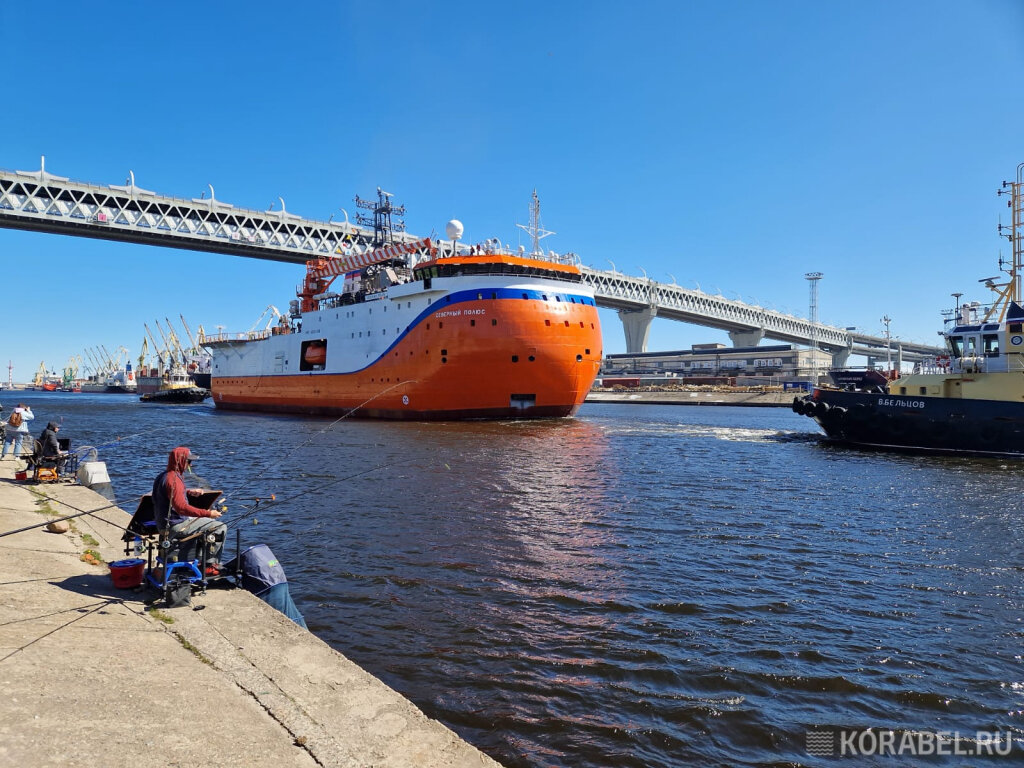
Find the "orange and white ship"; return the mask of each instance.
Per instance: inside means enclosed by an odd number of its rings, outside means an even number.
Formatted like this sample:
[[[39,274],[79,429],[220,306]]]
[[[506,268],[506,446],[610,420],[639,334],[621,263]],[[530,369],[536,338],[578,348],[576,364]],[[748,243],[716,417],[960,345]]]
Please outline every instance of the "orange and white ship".
[[[202,343],[213,352],[211,384],[214,402],[219,408],[414,420],[445,419],[564,417],[575,413],[593,384],[602,359],[601,331],[593,290],[583,281],[577,257],[540,251],[539,204],[534,193],[531,224],[533,252],[511,252],[495,240],[469,247],[458,243],[463,227],[453,220],[446,229],[450,242],[415,240],[308,262],[306,276],[288,313],[275,328],[233,336],[206,336]],[[339,277],[341,290],[330,290]]]

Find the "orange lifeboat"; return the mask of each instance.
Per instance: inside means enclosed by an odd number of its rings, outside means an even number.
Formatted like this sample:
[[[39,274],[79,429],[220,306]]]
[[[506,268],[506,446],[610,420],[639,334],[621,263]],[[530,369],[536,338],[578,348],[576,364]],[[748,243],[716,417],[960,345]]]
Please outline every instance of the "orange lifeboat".
[[[321,343],[310,343],[306,349],[303,358],[305,363],[311,366],[323,366],[326,362],[326,345]]]

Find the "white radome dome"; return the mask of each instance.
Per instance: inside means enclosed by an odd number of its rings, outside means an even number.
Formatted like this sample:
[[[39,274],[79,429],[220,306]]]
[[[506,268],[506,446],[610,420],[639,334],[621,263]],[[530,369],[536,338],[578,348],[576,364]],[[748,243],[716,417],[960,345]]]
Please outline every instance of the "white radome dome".
[[[462,222],[456,219],[451,219],[446,225],[446,237],[451,240],[456,240],[462,237],[464,230]]]

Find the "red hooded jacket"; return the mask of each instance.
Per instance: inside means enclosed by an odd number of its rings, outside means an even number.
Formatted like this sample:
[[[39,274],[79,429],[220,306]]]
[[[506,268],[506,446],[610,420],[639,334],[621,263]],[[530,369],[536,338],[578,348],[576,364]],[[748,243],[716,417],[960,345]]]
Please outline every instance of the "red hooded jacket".
[[[153,484],[152,499],[155,518],[159,531],[177,525],[192,517],[212,517],[211,510],[194,507],[188,503],[185,484],[182,474],[188,466],[189,448],[180,446],[170,452],[166,471],[157,476]]]

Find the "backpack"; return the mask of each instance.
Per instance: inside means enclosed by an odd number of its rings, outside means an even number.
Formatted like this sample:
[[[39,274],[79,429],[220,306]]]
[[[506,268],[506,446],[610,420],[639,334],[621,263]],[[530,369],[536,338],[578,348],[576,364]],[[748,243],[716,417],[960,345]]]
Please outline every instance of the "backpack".
[[[21,411],[17,410],[10,415],[8,422],[9,425],[15,428],[19,428],[23,422],[22,415]]]

